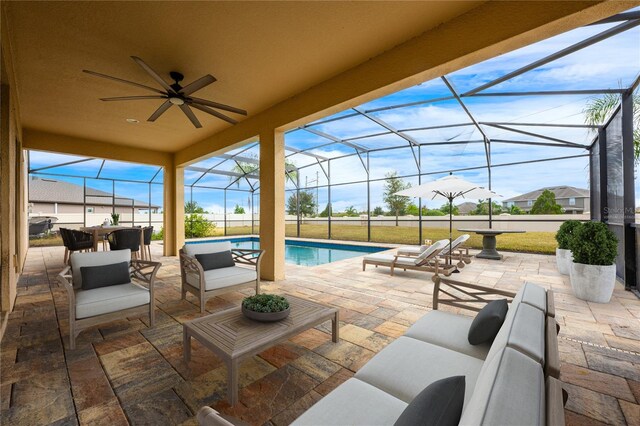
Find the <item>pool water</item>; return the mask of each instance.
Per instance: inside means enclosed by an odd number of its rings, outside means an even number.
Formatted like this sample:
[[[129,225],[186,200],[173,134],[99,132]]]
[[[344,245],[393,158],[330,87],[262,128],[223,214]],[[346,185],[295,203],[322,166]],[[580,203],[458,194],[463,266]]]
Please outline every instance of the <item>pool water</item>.
[[[316,242],[285,240],[285,262],[291,264],[303,266],[315,266],[360,256],[371,253],[387,250],[389,248],[368,246],[362,246]],[[230,241],[233,248],[254,249],[259,249],[259,238],[245,237],[243,238],[232,238],[220,240],[214,240],[191,242],[188,244],[193,244],[226,241]]]

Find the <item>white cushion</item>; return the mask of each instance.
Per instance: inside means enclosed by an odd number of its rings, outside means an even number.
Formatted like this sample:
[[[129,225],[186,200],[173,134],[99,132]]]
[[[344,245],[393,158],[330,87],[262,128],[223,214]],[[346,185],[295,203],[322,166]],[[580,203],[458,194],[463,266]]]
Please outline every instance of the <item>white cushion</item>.
[[[351,378],[339,386],[295,420],[291,425],[300,426],[322,426],[333,425],[340,426],[349,425],[386,426],[391,425],[397,420],[408,404],[370,385],[355,378]]]
[[[124,250],[107,251],[97,252],[88,252],[84,253],[78,252],[71,253],[71,264],[73,279],[73,287],[79,289],[82,284],[81,267],[94,266],[99,266],[127,262],[131,262],[131,252],[128,248]]]
[[[420,263],[430,256],[431,256],[437,251],[441,250],[446,246],[447,242],[447,240],[440,240],[438,241],[437,241],[433,244],[426,250],[421,253],[414,261],[416,265]]]
[[[257,276],[256,270],[237,266],[215,269],[204,271],[204,278],[206,283],[205,288],[206,291],[223,288],[256,280]],[[187,283],[199,289],[200,285],[198,275],[194,273],[188,273],[186,277]]]
[[[546,313],[547,305],[546,291],[543,287],[527,282],[521,287],[514,298],[514,303],[525,303],[530,305]]]
[[[481,360],[485,359],[491,346],[489,343],[477,345],[471,345],[468,341],[468,332],[474,317],[435,310],[429,312],[420,319],[406,331],[405,336],[433,344],[465,354]]]
[[[451,242],[451,251],[455,250],[458,246],[462,245],[465,242],[470,238],[470,234],[463,234]],[[447,241],[447,247],[443,250],[441,254],[444,255],[449,254],[450,251],[449,246],[449,240],[444,240]]]
[[[206,254],[227,251],[231,250],[231,242],[227,241],[220,241],[222,242],[202,243],[197,243],[185,244],[183,247],[184,252],[189,255],[194,257],[197,254]]]
[[[469,399],[474,388],[476,380],[483,364],[482,360],[409,337],[402,336],[390,344],[381,351],[356,373],[356,378],[370,384],[391,395],[408,403],[412,401],[425,387],[438,380],[456,375],[465,375],[466,381],[465,402]]]
[[[545,425],[545,386],[543,372],[540,365],[528,357],[511,348],[506,348],[492,358],[487,360],[476,382],[472,397],[465,405],[459,425]]]
[[[407,246],[398,248],[397,253],[400,255],[418,255],[424,251],[425,250],[429,248],[429,246],[422,245],[424,246]]]
[[[372,254],[364,257],[365,262],[366,261],[371,261],[385,263],[389,263],[389,267],[393,261],[395,257],[395,255],[385,254]]]
[[[545,314],[541,311],[525,303],[518,303],[520,304],[511,305],[504,322],[501,328],[493,342],[490,350],[487,356],[487,361],[492,356],[508,346],[528,356],[539,364],[544,365],[545,343]]]
[[[76,318],[80,319],[118,311],[130,308],[149,304],[150,300],[150,293],[148,289],[139,285],[132,283],[104,287],[88,290],[79,290],[75,292],[76,304]]]

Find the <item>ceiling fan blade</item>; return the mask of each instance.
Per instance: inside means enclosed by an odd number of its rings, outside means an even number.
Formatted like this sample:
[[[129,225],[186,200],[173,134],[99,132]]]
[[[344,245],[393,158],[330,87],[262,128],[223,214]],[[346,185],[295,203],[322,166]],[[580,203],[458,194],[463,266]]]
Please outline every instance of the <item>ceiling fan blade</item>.
[[[169,93],[175,93],[175,90],[168,85],[160,76],[157,72],[156,72],[149,66],[140,58],[135,56],[130,57],[137,63],[155,80]]]
[[[178,106],[180,107],[180,108],[189,119],[196,128],[201,128],[202,126],[193,112],[189,107],[188,105],[184,104]]]
[[[128,96],[126,97],[116,97],[104,98],[100,98],[100,100],[105,101],[119,101],[134,100],[138,100],[159,99],[165,99],[168,97],[164,96]]]
[[[112,80],[131,85],[149,90],[153,91],[160,94],[165,94],[165,93],[155,88],[150,87],[145,85],[133,82],[115,77],[88,70],[83,70],[83,72],[92,75]]]
[[[158,118],[172,105],[170,101],[168,100],[167,100],[149,117],[147,121],[152,122],[153,122]]]
[[[189,84],[181,89],[181,94],[188,95],[195,92],[216,81],[216,78],[208,74]]]
[[[232,124],[237,124],[237,121],[208,107],[200,105],[193,103],[191,103],[191,107],[192,107],[207,113],[219,118]]]
[[[195,97],[191,97],[193,104],[200,104],[227,111],[232,112],[243,115],[247,116],[247,111],[237,108],[233,107],[223,104]]]

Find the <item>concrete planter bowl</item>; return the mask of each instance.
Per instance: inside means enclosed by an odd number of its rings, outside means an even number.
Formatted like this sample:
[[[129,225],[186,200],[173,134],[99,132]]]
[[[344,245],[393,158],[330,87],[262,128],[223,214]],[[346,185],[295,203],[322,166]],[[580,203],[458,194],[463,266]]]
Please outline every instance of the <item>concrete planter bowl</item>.
[[[252,320],[263,322],[272,322],[279,321],[287,317],[290,313],[290,308],[287,308],[286,310],[278,312],[257,312],[247,309],[242,305],[242,312],[244,316]]]
[[[573,256],[571,250],[563,249],[556,248],[556,256],[557,268],[559,272],[563,275],[570,275],[570,266],[573,261]]]
[[[578,298],[584,300],[599,303],[609,303],[615,286],[616,276],[616,265],[590,265],[572,262],[570,269],[570,280],[574,295]]]

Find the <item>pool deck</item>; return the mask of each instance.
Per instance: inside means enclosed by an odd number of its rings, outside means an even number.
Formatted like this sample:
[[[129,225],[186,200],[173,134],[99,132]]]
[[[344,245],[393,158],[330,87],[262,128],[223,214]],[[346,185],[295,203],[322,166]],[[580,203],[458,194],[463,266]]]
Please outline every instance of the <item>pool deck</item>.
[[[1,424],[89,424],[93,425],[170,424],[197,425],[193,414],[205,404],[254,424],[286,425],[355,372],[373,356],[431,308],[433,286],[429,274],[418,272],[399,272],[391,278],[387,269],[371,267],[362,273],[360,257],[312,267],[286,265],[287,279],[275,283],[263,282],[263,291],[295,295],[340,308],[340,344],[331,343],[329,322],[245,361],[241,366],[239,404],[232,408],[225,402],[226,370],[220,359],[197,343],[193,344],[192,361],[188,366],[182,360],[182,323],[200,316],[193,299],[180,301],[180,281],[177,257],[161,257],[161,244],[153,242],[154,259],[162,262],[156,293],[156,328],[147,329],[145,317],[130,317],[81,332],[76,351],[68,350],[67,292],[56,285],[55,276],[62,268],[63,248],[30,248],[24,273],[19,284],[17,300],[1,345],[0,400]],[[455,279],[516,291],[527,280],[555,290],[557,315],[560,325],[561,377],[569,394],[566,412],[567,425],[640,424],[640,301],[618,284],[611,302],[605,305],[583,302],[572,295],[568,279],[556,272],[554,256],[507,253],[502,261],[474,260]],[[213,312],[238,305],[247,292],[232,292],[208,301],[206,310]]]

